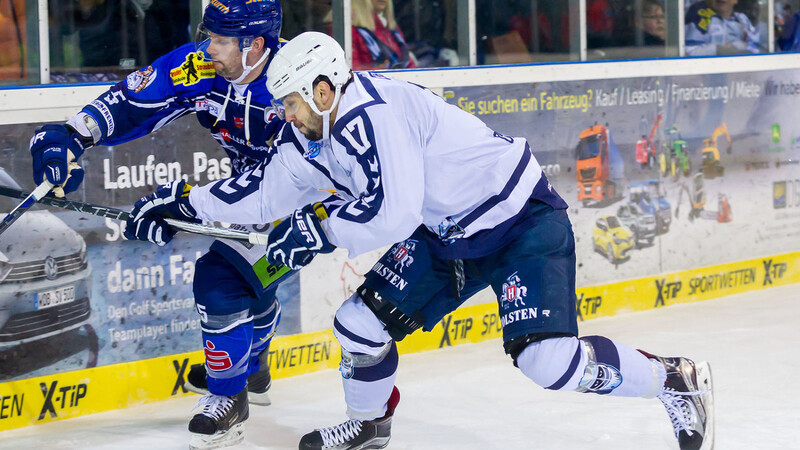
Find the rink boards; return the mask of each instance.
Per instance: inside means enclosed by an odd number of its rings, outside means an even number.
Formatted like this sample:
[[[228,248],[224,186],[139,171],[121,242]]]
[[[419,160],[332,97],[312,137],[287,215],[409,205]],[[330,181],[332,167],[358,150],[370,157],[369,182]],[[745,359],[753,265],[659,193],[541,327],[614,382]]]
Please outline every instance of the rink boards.
[[[203,353],[198,351],[9,382],[0,384],[0,431],[142,404],[187,395],[182,386],[190,366],[203,361]],[[578,289],[576,305],[579,321],[700,301],[728,295],[800,282],[800,251],[649,277]],[[501,320],[496,302],[461,308],[447,316],[429,333],[418,332],[397,344],[401,353],[406,354],[498,338],[502,335]],[[274,378],[284,378],[337,367],[340,359],[340,349],[330,330],[274,338],[270,348],[269,363]],[[498,340],[498,352],[502,350]]]

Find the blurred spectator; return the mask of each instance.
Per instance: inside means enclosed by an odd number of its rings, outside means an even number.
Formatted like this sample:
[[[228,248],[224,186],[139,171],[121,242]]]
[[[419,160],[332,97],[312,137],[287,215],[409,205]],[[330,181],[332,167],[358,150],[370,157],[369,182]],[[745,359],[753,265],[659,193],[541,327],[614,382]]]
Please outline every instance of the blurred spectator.
[[[353,70],[415,68],[416,66],[402,32],[398,27],[394,17],[394,8],[391,0],[352,0],[351,6],[352,10],[353,44]]]
[[[648,46],[653,45],[665,46],[666,18],[663,3],[659,0],[642,0],[641,15],[637,14],[635,18],[635,25],[637,32],[641,32],[642,38],[642,45]]]
[[[616,18],[610,3],[606,0],[589,0],[586,6],[587,48],[597,48],[608,47],[616,45],[615,38],[615,32]]]
[[[627,16],[627,20],[617,20],[614,43],[618,47],[624,47],[623,52],[611,52],[611,56],[623,58],[628,57],[650,57],[665,56],[664,52],[666,44],[665,40],[666,32],[666,18],[663,3],[659,0],[641,0],[631,4],[629,9],[620,12],[620,16]],[[629,47],[653,47],[649,49],[634,50]],[[627,22],[631,25],[622,25]],[[654,47],[660,47],[657,51]]]
[[[777,44],[776,48],[782,51],[800,51],[800,33],[798,33],[798,24],[800,24],[800,11],[792,13],[791,5],[787,3],[781,3],[779,2],[775,4],[775,35]]]
[[[27,71],[25,58],[26,42],[25,0],[0,0],[0,79],[24,79]]]
[[[734,7],[739,0],[706,0],[692,5],[686,14],[685,35],[686,53],[691,56],[710,55],[720,55],[750,53],[759,53],[760,35],[746,14],[734,11]]]

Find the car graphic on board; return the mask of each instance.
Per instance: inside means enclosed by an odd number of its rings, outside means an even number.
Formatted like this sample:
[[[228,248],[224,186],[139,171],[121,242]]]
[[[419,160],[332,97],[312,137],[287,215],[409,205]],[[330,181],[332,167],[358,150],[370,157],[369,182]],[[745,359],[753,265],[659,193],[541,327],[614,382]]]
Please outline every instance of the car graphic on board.
[[[595,251],[605,255],[609,262],[614,263],[625,258],[628,252],[634,245],[635,238],[632,232],[613,215],[599,217],[596,221],[593,231],[593,245]]]
[[[56,335],[82,326],[88,323],[90,317],[91,267],[88,261],[86,244],[82,237],[49,211],[32,209],[24,214],[0,236],[0,349]],[[0,196],[0,218],[4,216],[18,204],[19,200]],[[21,189],[19,184],[0,166],[0,185]]]

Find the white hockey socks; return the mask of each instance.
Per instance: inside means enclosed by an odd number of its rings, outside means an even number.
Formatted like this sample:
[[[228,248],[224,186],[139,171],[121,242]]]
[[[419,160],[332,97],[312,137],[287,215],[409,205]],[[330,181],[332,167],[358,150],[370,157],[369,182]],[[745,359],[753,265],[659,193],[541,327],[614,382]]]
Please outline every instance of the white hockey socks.
[[[574,390],[580,392],[591,392],[616,396],[654,398],[660,391],[666,379],[664,366],[649,359],[636,350],[602,336],[588,336],[580,339],[573,337],[552,338],[532,343],[518,356],[517,364],[524,374],[540,386],[553,390]]]
[[[391,339],[383,324],[361,300],[358,294],[354,294],[338,310],[335,317],[333,331],[342,348],[342,359],[340,365],[348,418],[362,420],[371,420],[386,415],[387,403],[393,390],[398,366],[398,355],[395,343]]]

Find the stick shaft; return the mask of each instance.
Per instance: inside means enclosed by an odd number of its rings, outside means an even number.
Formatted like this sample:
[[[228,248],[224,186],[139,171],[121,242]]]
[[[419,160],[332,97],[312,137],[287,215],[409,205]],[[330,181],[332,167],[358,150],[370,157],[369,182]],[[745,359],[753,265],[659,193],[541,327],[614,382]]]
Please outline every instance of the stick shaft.
[[[248,241],[255,244],[265,245],[267,235],[259,233],[249,232],[201,224],[197,224],[169,218],[165,218],[168,224],[180,230],[196,234],[232,239]],[[131,215],[126,211],[110,207],[98,205],[62,198],[42,196],[39,200],[42,204],[92,215],[119,220],[127,220]],[[0,225],[0,233],[35,202],[37,200],[31,200],[37,192],[29,193],[5,186],[0,186],[0,194],[8,197],[25,199],[20,205],[11,212],[7,218],[18,212],[7,225],[5,218]],[[27,203],[23,211],[17,212]]]
[[[53,185],[46,180],[44,180],[34,191],[23,196],[23,201],[4,217],[0,223],[0,235],[7,229],[23,214],[28,210],[39,200],[45,197],[48,192],[53,188]]]

